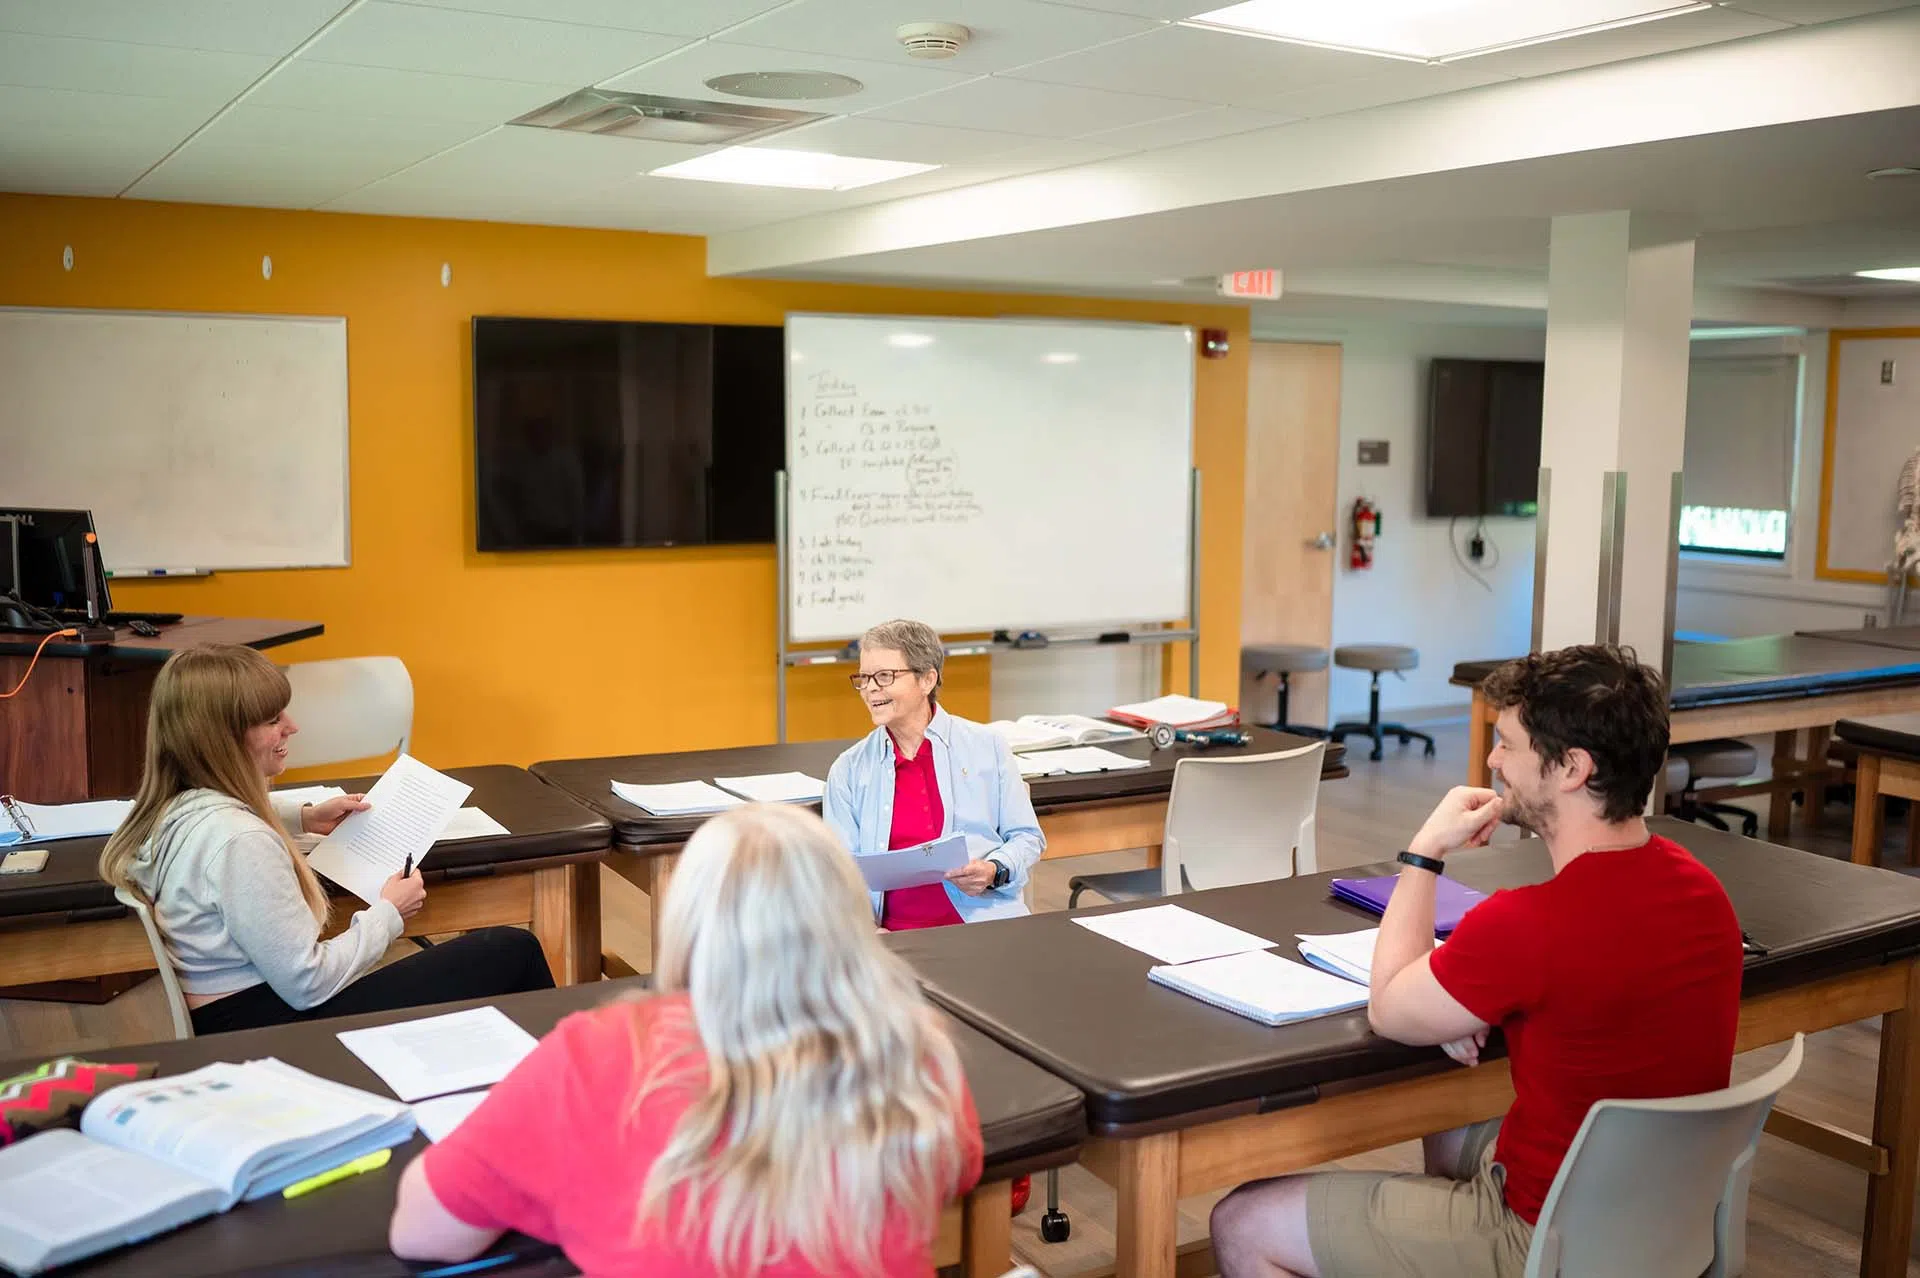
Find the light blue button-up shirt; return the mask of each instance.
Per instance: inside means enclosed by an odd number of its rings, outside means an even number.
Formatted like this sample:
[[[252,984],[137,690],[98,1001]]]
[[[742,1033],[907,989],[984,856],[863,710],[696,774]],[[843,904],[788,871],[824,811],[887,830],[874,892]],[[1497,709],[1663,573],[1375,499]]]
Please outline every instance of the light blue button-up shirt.
[[[934,769],[943,809],[942,838],[957,833],[980,837],[994,845],[984,858],[1007,865],[1011,876],[1005,885],[972,897],[950,883],[942,884],[963,923],[1028,914],[1023,895],[1032,865],[1040,858],[1045,842],[1024,780],[1004,739],[985,727],[950,715],[936,703],[924,746],[933,750]],[[891,834],[895,780],[895,749],[885,728],[878,728],[843,753],[830,768],[823,806],[824,819],[855,856],[886,852]],[[876,920],[881,915],[882,895],[874,892],[872,899]]]

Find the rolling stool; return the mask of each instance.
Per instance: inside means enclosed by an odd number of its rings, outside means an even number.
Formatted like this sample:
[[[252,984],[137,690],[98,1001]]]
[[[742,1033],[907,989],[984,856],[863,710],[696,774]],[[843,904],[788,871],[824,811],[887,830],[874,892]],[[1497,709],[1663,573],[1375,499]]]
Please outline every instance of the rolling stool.
[[[1670,757],[1686,760],[1689,770],[1688,781],[1676,797],[1675,814],[1683,819],[1706,824],[1722,831],[1731,829],[1723,817],[1734,817],[1740,819],[1743,835],[1752,839],[1758,835],[1758,818],[1756,814],[1735,804],[1699,800],[1694,794],[1702,778],[1733,780],[1751,776],[1758,769],[1758,753],[1753,747],[1737,739],[1714,739],[1670,746]]]
[[[1383,738],[1388,735],[1397,737],[1403,746],[1415,739],[1423,741],[1426,757],[1435,755],[1435,743],[1431,736],[1398,723],[1382,722],[1380,715],[1380,678],[1383,673],[1395,673],[1417,668],[1419,657],[1416,649],[1399,645],[1361,644],[1334,648],[1333,659],[1335,666],[1371,672],[1369,719],[1364,723],[1349,721],[1335,723],[1329,734],[1331,740],[1339,744],[1348,734],[1362,734],[1371,738],[1374,746],[1369,759],[1379,761],[1383,756]]]
[[[1278,731],[1319,739],[1327,737],[1326,728],[1291,724],[1287,722],[1291,673],[1317,672],[1327,667],[1329,659],[1326,649],[1314,646],[1279,643],[1244,644],[1241,653],[1242,675],[1257,680],[1269,674],[1277,674],[1279,681],[1277,712],[1272,728]]]

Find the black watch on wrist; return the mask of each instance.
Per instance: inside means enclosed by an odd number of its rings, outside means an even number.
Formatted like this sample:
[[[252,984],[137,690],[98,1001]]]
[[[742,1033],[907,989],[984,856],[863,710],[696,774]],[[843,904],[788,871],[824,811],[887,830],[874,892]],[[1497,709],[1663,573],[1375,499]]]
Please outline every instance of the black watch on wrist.
[[[1395,859],[1401,863],[1430,872],[1437,876],[1444,875],[1445,868],[1442,860],[1425,856],[1403,849]]]
[[[996,889],[1004,886],[1010,882],[1011,873],[1010,868],[1006,863],[994,861],[996,867],[991,887]]]

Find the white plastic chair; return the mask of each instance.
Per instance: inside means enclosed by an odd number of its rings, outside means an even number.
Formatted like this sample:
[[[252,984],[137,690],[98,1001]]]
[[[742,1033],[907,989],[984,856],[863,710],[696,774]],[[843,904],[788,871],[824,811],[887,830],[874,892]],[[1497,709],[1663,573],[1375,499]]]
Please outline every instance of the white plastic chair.
[[[1778,1094],[1801,1069],[1805,1037],[1797,1033],[1784,1059],[1760,1077],[1720,1091],[1670,1099],[1596,1102],[1591,1108],[1566,1155],[1539,1214],[1525,1270],[1526,1278],[1728,1278],[1744,1271],[1747,1200],[1753,1160],[1761,1130]]]
[[[115,898],[140,921],[150,946],[171,1018],[174,1038],[182,1040],[194,1037],[193,1023],[170,956],[148,904],[124,888],[115,888]]]
[[[301,768],[375,757],[406,750],[411,731],[414,699],[411,678],[402,660],[390,655],[296,663],[285,668],[293,693],[288,713],[299,729],[288,744],[288,768]]]
[[[1315,818],[1325,744],[1317,741],[1293,750],[1253,756],[1223,757],[1188,756],[1176,762],[1163,837],[1160,868],[1075,876],[1069,880],[1071,909],[1082,891],[1090,890],[1116,902],[1316,873]]]

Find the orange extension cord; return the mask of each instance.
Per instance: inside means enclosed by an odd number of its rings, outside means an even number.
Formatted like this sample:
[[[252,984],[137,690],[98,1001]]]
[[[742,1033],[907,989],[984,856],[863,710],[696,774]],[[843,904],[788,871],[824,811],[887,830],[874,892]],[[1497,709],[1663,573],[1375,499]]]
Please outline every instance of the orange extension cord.
[[[0,694],[0,700],[12,698],[21,691],[32,674],[46,646],[55,639],[62,637],[78,637],[78,631],[69,628],[51,632],[43,638],[33,654],[26,671],[12,690]]]

